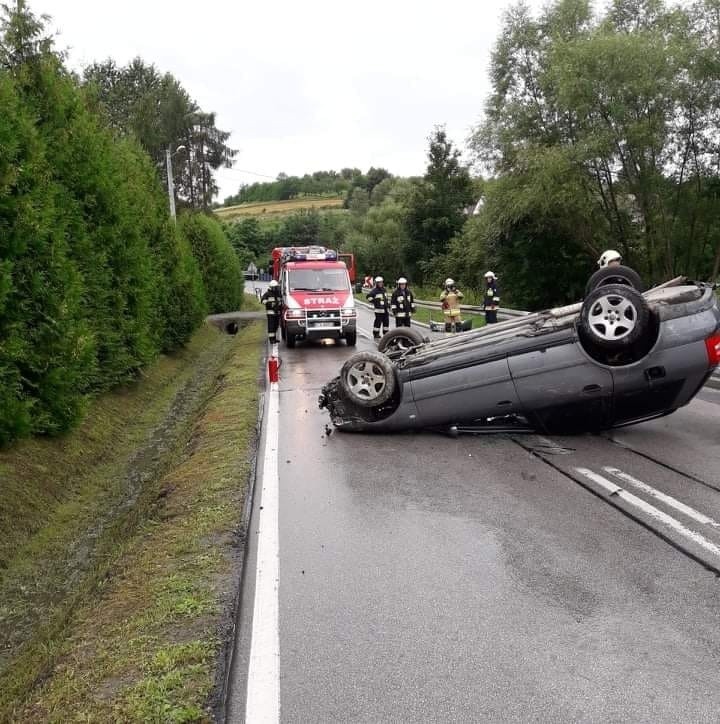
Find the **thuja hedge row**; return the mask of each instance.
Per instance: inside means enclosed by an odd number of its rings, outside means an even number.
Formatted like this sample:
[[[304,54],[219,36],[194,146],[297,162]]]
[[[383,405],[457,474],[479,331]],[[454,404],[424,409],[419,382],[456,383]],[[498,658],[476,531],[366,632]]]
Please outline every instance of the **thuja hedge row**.
[[[240,265],[219,224],[209,217],[183,217],[177,226],[169,220],[166,196],[153,163],[133,140],[116,137],[56,56],[37,56],[9,70],[0,70],[0,445],[27,434],[59,434],[80,419],[87,397],[126,381],[161,353],[183,345],[207,312],[240,308],[242,294]]]

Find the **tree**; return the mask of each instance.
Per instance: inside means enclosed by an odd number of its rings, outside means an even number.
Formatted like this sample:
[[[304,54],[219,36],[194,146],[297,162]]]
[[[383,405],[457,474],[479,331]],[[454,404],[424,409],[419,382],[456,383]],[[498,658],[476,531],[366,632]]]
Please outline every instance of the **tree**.
[[[112,60],[90,65],[84,72],[84,79],[93,92],[113,128],[120,134],[134,136],[165,173],[165,149],[185,148],[179,152],[173,165],[175,190],[182,205],[194,208],[208,209],[217,190],[213,172],[222,167],[230,167],[237,152],[226,144],[231,134],[216,128],[215,113],[204,113],[170,73],[160,74],[153,65],[147,65],[138,57],[127,66],[119,69]]]
[[[420,260],[445,253],[449,242],[461,229],[465,221],[465,208],[473,201],[473,185],[467,167],[460,164],[460,152],[454,148],[443,127],[437,127],[429,138],[428,165],[423,180],[416,184],[408,202],[407,227],[411,248],[410,254],[413,259]],[[414,263],[413,274],[421,277],[421,268]]]
[[[371,167],[366,174],[366,189],[368,194],[372,194],[373,191],[378,184],[387,179],[391,179],[392,175],[384,168],[377,168]]]
[[[615,247],[652,282],[680,273],[706,278],[720,262],[720,243],[716,233],[717,197],[712,190],[717,174],[717,129],[720,104],[717,8],[714,0],[702,0],[687,8],[667,8],[663,0],[614,0],[605,13],[594,18],[587,0],[556,0],[535,20],[523,4],[508,10],[492,59],[493,93],[488,102],[485,123],[475,131],[472,143],[477,159],[502,180],[495,192],[508,195],[485,212],[499,215],[487,227],[496,229],[495,249],[556,231],[559,212],[562,228],[574,230],[567,238],[568,251],[583,255],[589,268],[604,247]],[[564,177],[574,182],[544,185],[546,218],[517,214],[511,220],[506,211],[517,203],[519,190],[557,176],[552,168],[565,168]],[[538,288],[551,284],[549,277],[536,276]]]

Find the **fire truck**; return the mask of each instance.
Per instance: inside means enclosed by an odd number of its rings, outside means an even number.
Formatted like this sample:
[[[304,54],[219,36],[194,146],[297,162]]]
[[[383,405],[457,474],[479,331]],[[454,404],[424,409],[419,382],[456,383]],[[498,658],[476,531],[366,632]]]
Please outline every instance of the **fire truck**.
[[[279,247],[272,250],[273,278],[280,283],[282,298],[282,307],[280,323],[281,335],[287,347],[293,348],[298,340],[327,338],[344,339],[348,346],[355,346],[357,341],[357,316],[351,282],[346,264],[338,258],[338,252],[321,246]]]
[[[349,278],[352,286],[354,286],[356,282],[356,268],[354,254],[346,252],[340,252],[338,255],[339,260],[344,262],[348,270]]]

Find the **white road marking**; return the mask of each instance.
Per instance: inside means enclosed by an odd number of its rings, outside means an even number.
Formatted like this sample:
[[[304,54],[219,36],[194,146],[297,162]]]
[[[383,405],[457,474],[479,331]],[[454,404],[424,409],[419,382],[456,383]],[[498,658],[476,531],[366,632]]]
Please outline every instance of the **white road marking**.
[[[611,496],[620,498],[642,510],[645,514],[669,527],[705,550],[720,558],[720,548],[700,534],[686,527],[678,520],[658,509],[612,482],[588,469],[584,468],[575,468],[575,471],[589,479],[609,492]]]
[[[551,454],[571,454],[574,450],[563,446],[549,438],[538,435],[534,435],[535,439],[541,444],[535,446],[535,449],[540,449]]]
[[[252,724],[278,722],[280,713],[279,660],[279,491],[278,461],[279,425],[279,383],[270,383],[266,433],[263,461],[261,507],[258,518],[258,546],[252,630],[246,701],[246,721]]]
[[[720,528],[720,523],[689,506],[647,484],[620,470],[612,467],[603,467],[604,471],[662,501],[669,506],[675,509],[694,520],[702,524]]]

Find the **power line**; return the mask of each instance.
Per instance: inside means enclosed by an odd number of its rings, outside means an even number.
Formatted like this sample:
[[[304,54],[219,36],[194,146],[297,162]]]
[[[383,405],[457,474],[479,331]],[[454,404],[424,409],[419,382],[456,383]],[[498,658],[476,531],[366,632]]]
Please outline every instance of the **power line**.
[[[273,176],[253,171],[232,167],[230,168],[226,168],[220,169],[224,172],[233,172],[247,174],[275,180],[277,176]]]

